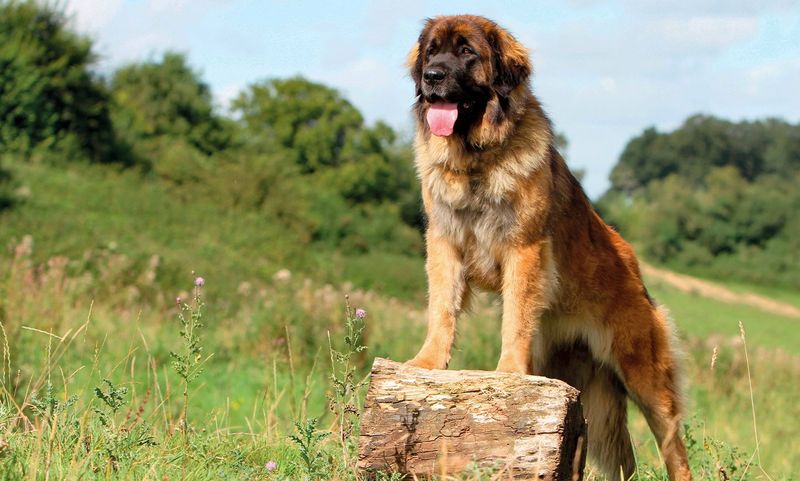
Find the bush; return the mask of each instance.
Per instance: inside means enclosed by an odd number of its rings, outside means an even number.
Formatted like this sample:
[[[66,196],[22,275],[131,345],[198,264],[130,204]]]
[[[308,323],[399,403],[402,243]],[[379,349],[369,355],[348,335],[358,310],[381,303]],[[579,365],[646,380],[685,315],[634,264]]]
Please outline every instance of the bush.
[[[800,180],[797,174],[800,160],[800,126],[774,119],[734,123],[708,116],[697,115],[687,119],[681,127],[672,132],[660,133],[651,127],[629,142],[611,174],[612,188],[599,200],[598,209],[607,221],[614,225],[639,246],[648,258],[678,269],[688,269],[706,275],[800,287],[800,265],[797,261],[797,209],[800,199],[796,186]]]
[[[115,72],[111,81],[111,88],[113,99],[112,117],[117,130],[124,133],[127,142],[136,146],[139,142],[165,137],[189,144],[206,156],[229,147],[232,139],[232,126],[214,113],[210,89],[189,66],[184,55],[169,52],[164,54],[161,60],[130,64],[121,68]]]
[[[10,172],[4,169],[0,163],[0,211],[5,209],[11,207],[13,201],[12,186],[12,177]]]
[[[788,176],[794,175],[800,165],[800,125],[794,125],[778,119],[770,119],[736,123],[704,115],[696,115],[687,119],[682,126],[672,132],[662,133],[648,127],[641,135],[629,141],[610,175],[612,189],[630,194],[656,180],[662,180],[671,175],[675,174],[685,179],[693,186],[701,186],[708,174],[715,168],[728,166],[734,169],[747,181],[753,181],[760,177],[769,175]]]
[[[630,197],[617,193],[606,194],[600,202],[600,209],[605,218],[638,244],[648,258],[674,267],[688,269],[716,277],[735,278],[752,282],[800,286],[800,264],[797,253],[800,248],[800,219],[795,211],[800,199],[796,186],[800,178],[796,176],[781,180],[768,175],[748,183],[733,166],[710,170],[700,187],[693,186],[686,178],[675,175],[653,182]]]
[[[69,157],[86,156],[95,161],[113,161],[114,136],[108,110],[108,94],[103,84],[89,69],[95,60],[90,40],[69,30],[64,12],[53,7],[32,1],[0,3],[0,143],[10,151],[20,153],[29,160],[36,150],[60,149]]]

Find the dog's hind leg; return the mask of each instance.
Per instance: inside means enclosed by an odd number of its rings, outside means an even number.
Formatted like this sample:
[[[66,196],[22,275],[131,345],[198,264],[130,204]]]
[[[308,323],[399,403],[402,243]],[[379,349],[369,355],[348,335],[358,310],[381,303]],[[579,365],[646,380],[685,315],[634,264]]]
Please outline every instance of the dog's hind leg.
[[[615,336],[614,356],[622,374],[628,393],[641,409],[658,443],[667,468],[670,481],[690,481],[692,477],[688,463],[686,450],[680,436],[682,404],[678,365],[673,345],[673,333],[665,311],[656,308],[648,303],[646,307],[638,306],[617,313],[619,322],[614,324],[619,330]],[[631,329],[634,324],[639,329]]]

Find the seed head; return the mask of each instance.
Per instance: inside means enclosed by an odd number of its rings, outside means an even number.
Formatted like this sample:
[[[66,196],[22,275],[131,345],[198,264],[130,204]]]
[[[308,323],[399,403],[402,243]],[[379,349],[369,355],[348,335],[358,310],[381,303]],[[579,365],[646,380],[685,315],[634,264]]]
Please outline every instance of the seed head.
[[[713,370],[716,364],[718,356],[718,346],[715,346],[713,349],[711,361],[711,369]]]

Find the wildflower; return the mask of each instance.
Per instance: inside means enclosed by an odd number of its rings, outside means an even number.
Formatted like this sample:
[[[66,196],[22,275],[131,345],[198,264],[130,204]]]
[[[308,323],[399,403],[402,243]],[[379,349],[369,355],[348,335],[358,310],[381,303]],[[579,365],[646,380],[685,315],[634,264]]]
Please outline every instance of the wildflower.
[[[195,280],[195,286],[200,287],[204,286],[205,282],[204,278],[202,277],[197,277]]]
[[[271,460],[265,464],[265,466],[266,470],[271,472],[277,468],[277,464],[275,461]]]
[[[360,319],[364,319],[366,316],[366,311],[360,308],[357,308],[355,312],[356,317]]]
[[[180,296],[177,296],[175,300],[177,305],[180,305],[182,300]]]

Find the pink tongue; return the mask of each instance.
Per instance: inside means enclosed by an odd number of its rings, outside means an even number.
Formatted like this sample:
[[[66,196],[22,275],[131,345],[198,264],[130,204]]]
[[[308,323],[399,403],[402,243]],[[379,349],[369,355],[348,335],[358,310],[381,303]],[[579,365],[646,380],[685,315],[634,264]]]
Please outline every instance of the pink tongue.
[[[458,116],[458,111],[456,103],[437,102],[430,105],[426,117],[430,128],[433,134],[439,136],[448,136],[452,134],[454,129],[454,125]]]

